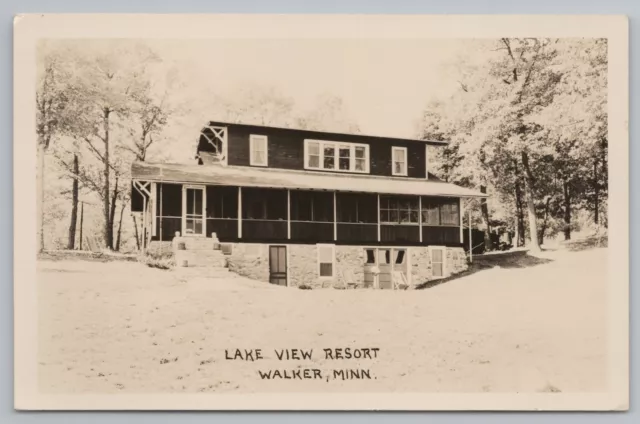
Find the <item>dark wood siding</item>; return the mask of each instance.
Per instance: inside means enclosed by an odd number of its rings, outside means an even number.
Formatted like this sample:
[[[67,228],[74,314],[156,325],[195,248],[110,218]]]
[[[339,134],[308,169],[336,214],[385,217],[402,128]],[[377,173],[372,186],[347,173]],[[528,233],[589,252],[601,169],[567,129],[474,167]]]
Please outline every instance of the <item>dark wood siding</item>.
[[[383,223],[380,227],[380,234],[381,242],[386,243],[402,243],[400,242],[416,243],[420,241],[419,225],[384,225]]]
[[[311,242],[315,243],[322,242],[330,242],[334,240],[334,223],[306,222],[291,222],[291,240],[294,241]]]
[[[307,131],[243,125],[239,126],[228,124],[228,165],[250,166],[250,134],[268,136],[268,167],[275,168],[297,170],[304,170],[304,140],[309,138],[330,141],[369,144],[370,156],[370,175],[387,176],[392,176],[391,147],[403,147],[407,148],[409,178],[425,178],[425,153],[426,145],[418,141],[411,141],[373,137],[366,137],[354,135],[311,132]],[[312,170],[307,170],[311,172],[319,172]]]
[[[451,245],[460,244],[460,228],[456,226],[447,227],[429,226],[422,227],[423,239],[423,243],[427,245]]]

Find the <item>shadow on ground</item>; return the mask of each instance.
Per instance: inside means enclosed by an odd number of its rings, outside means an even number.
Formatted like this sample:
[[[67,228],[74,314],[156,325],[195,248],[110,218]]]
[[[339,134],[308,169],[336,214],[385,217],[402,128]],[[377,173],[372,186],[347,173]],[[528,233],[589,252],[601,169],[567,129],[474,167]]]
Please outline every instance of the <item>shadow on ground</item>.
[[[569,240],[562,243],[563,247],[570,251],[581,251],[591,249],[593,248],[606,247],[608,246],[608,239],[607,235],[603,235],[599,236],[594,236],[578,240]]]
[[[416,289],[426,289],[454,280],[474,274],[478,272],[496,267],[505,268],[525,268],[532,267],[551,262],[553,260],[529,255],[527,251],[499,252],[488,254],[474,256],[473,261],[469,266],[468,270],[443,279],[429,281],[416,286]]]

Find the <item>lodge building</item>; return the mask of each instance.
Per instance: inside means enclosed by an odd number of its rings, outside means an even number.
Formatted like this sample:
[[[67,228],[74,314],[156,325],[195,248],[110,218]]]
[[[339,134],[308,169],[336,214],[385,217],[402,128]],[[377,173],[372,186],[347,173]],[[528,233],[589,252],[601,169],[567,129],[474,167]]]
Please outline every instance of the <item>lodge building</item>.
[[[367,287],[394,288],[399,280],[410,287],[435,278],[442,278],[467,268],[463,244],[461,198],[484,197],[481,193],[439,180],[428,171],[429,150],[444,146],[443,142],[333,133],[210,121],[200,132],[194,164],[179,164],[136,162],[132,164],[132,213],[141,213],[149,246],[172,242],[176,236],[194,238],[218,237],[230,270],[259,280],[290,286],[325,286],[350,284]]]

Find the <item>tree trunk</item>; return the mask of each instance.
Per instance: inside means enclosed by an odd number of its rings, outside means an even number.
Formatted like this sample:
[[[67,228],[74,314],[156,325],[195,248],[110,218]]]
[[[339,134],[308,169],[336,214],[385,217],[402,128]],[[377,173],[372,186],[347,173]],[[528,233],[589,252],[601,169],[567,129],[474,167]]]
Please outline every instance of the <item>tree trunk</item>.
[[[109,226],[111,231],[112,249],[114,245],[113,241],[114,239],[114,230],[115,216],[117,201],[119,191],[118,187],[119,179],[116,175],[116,178],[114,188],[111,199],[109,219]]]
[[[524,150],[521,154],[525,176],[525,197],[527,205],[527,211],[529,224],[530,250],[535,252],[541,250],[538,238],[538,232],[535,208],[535,205],[533,189],[533,176],[529,164],[528,154]]]
[[[549,209],[551,198],[550,196],[547,196],[545,203],[544,211],[544,215],[543,222],[540,229],[538,240],[539,238],[539,243],[542,244],[544,240],[545,235],[548,224],[549,213]]]
[[[81,203],[80,220],[80,227],[79,242],[80,250],[83,250],[83,220],[84,212],[83,214],[84,206],[84,202]]]
[[[109,121],[110,109],[106,108],[103,111],[104,145],[105,147],[103,159],[104,171],[103,169],[104,179],[103,196],[104,230],[105,248],[112,250],[113,248],[113,235],[110,217],[110,184],[109,180],[110,176],[109,149]]]
[[[78,201],[79,191],[78,184],[79,164],[78,155],[74,153],[73,162],[73,172],[72,195],[72,202],[71,219],[69,228],[69,232],[67,248],[69,250],[74,250],[75,248],[76,229],[77,225],[78,205]]]
[[[487,201],[484,197],[481,201],[481,212],[484,225],[484,241],[485,251],[491,251],[492,249],[491,235],[491,231],[489,219],[489,215]],[[486,193],[487,191],[486,186],[480,185],[480,193]]]
[[[599,188],[597,168],[597,164],[598,162],[596,157],[593,164],[594,176],[593,180],[595,192],[594,199],[594,223],[599,225]]]
[[[45,248],[44,237],[44,218],[45,210],[44,206],[45,198],[44,175],[45,171],[45,147],[43,142],[39,142],[38,147],[38,159],[39,163],[38,166],[39,170],[38,177],[38,190],[39,204],[38,206],[40,209],[38,213],[38,248],[39,252],[43,252]]]
[[[524,246],[525,233],[524,226],[523,206],[522,201],[522,191],[520,186],[518,169],[517,165],[517,161],[515,161],[515,195],[517,228],[516,235],[516,247]]]
[[[135,215],[132,215],[132,219],[133,219],[135,235],[136,243],[137,250],[140,251],[140,242],[137,224],[137,221]]]
[[[121,207],[119,223],[116,240],[115,250],[118,251],[120,250],[121,236],[123,214],[126,204],[127,203],[123,201],[121,205]]]
[[[564,217],[564,229],[563,227],[564,235],[564,240],[571,240],[571,202],[569,190],[569,186],[567,181],[563,181],[563,197],[564,209],[563,213]]]

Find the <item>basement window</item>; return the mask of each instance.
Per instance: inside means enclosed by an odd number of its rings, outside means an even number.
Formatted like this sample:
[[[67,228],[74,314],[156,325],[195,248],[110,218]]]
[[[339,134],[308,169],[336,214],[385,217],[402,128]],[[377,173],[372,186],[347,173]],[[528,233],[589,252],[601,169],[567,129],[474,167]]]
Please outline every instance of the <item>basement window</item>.
[[[324,278],[334,278],[335,258],[335,245],[321,244],[317,244],[318,260],[318,273],[319,277]]]

